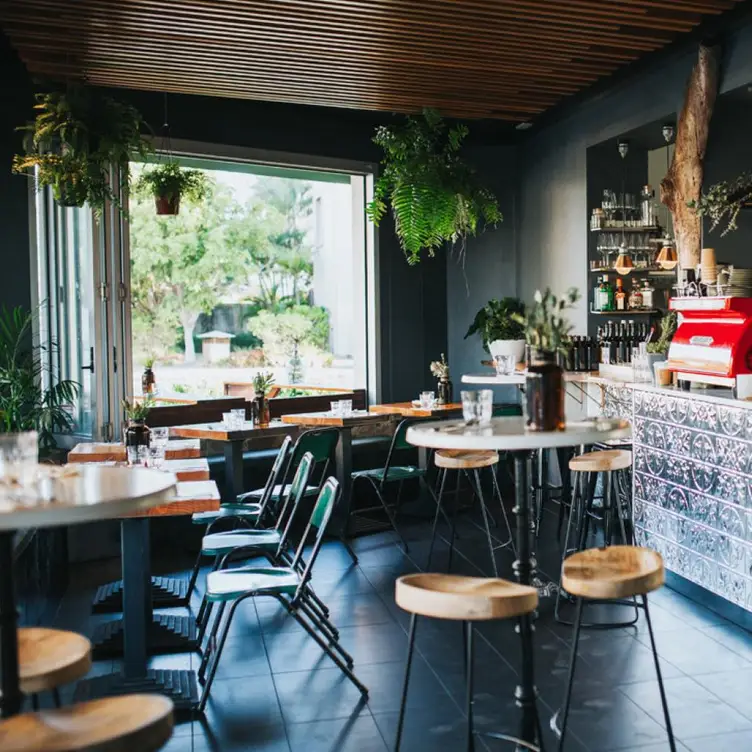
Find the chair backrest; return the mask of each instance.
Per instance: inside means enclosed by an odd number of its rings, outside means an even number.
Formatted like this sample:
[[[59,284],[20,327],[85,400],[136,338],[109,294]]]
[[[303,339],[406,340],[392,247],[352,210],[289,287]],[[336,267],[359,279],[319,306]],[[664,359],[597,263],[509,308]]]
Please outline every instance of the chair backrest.
[[[408,418],[401,421],[397,426],[394,433],[387,456],[384,472],[384,480],[387,477],[389,468],[392,466],[394,452],[400,450],[405,449],[416,448],[407,442],[406,437],[407,429],[413,424],[420,421],[414,418]]]
[[[284,530],[281,536],[278,551],[282,551],[286,548],[289,535],[298,510],[304,497],[315,462],[312,453],[305,453],[301,459],[297,467],[295,475],[279,511],[277,522],[275,529],[280,531],[284,523]]]
[[[288,465],[292,444],[292,439],[289,435],[285,437],[272,466],[271,470],[267,478],[260,501],[260,507],[259,522],[267,515],[270,506],[275,499],[273,493],[275,488],[281,481]]]
[[[292,450],[287,468],[284,477],[284,482],[287,483],[289,478],[296,467],[301,457],[306,453],[311,453],[314,459],[315,466],[323,463],[321,473],[317,475],[320,484],[327,477],[328,467],[333,458],[336,445],[339,438],[339,429],[335,427],[306,430],[300,434]]]
[[[296,599],[300,595],[310,579],[313,566],[320,550],[329,523],[336,505],[340,497],[340,484],[335,478],[329,477],[323,484],[313,508],[310,518],[295,554],[292,564],[292,568],[298,568],[303,565],[303,554],[309,537],[312,531],[316,531],[313,545],[310,556],[304,566],[299,585],[295,595]]]

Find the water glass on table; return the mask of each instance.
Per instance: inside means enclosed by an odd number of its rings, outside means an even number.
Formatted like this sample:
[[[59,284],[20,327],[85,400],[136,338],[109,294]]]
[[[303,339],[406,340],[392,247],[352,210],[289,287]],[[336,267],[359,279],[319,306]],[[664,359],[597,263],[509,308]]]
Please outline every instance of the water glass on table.
[[[160,444],[152,442],[148,448],[148,466],[157,469],[161,469],[165,460],[166,448],[165,444]]]
[[[342,417],[342,401],[336,400],[338,401],[331,401],[330,406],[330,412],[332,416],[337,417]]]
[[[169,439],[169,429],[165,427],[150,428],[150,445],[166,446]]]
[[[230,411],[232,416],[233,416],[234,426],[237,429],[242,429],[245,422],[246,415],[246,411],[242,407],[237,409],[233,409]]]
[[[467,425],[475,425],[484,426],[490,424],[493,412],[493,391],[488,390],[470,391],[462,391],[461,395],[463,414],[463,419]]]
[[[436,400],[434,391],[425,391],[420,393],[419,397],[420,407],[428,410],[432,409],[435,405]]]
[[[514,373],[516,365],[516,358],[514,354],[507,354],[503,355],[498,355],[494,357],[494,364],[497,376],[506,376],[511,375]]]
[[[0,479],[14,497],[22,499],[33,494],[38,474],[38,435],[36,431],[0,434]]]
[[[352,399],[346,400],[340,400],[339,404],[340,406],[340,413],[342,417],[351,417],[352,413]]]
[[[132,445],[126,447],[128,465],[132,467],[146,467],[149,455],[149,447],[145,445]]]

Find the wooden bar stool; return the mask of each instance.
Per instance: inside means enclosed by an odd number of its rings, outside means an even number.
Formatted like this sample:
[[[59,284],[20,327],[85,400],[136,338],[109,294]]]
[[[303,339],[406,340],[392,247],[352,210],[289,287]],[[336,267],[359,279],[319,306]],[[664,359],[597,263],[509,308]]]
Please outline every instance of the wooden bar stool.
[[[669,743],[671,752],[676,752],[675,744],[649,611],[647,594],[664,585],[665,575],[662,556],[651,549],[622,545],[607,548],[589,549],[572,555],[565,560],[562,573],[562,582],[567,591],[578,598],[570,660],[569,673],[560,728],[556,722],[560,711],[551,718],[551,727],[560,737],[558,750],[563,750],[577,657],[577,651],[584,603],[588,600],[599,600],[641,596],[650,638]]]
[[[51,691],[56,705],[61,706],[58,687],[78,680],[87,674],[91,666],[91,642],[86,638],[74,632],[42,628],[18,628],[19,683],[22,694],[31,696],[34,709],[38,709],[38,693]]]
[[[487,537],[493,574],[498,578],[498,570],[495,553],[496,549],[511,546],[514,552],[513,536],[496,478],[495,467],[500,460],[497,451],[466,451],[441,449],[434,452],[434,461],[440,473],[439,489],[426,568],[430,567],[436,535],[438,519],[441,512],[447,476],[450,471],[457,472],[455,496],[459,495],[461,477],[463,472],[470,481],[473,492],[479,501],[485,530]],[[489,520],[491,516],[485,501],[480,480],[480,471],[485,468],[490,468],[494,492],[498,499],[508,534],[508,539],[502,543],[492,535]],[[449,562],[448,569],[450,569],[454,548],[456,511],[456,507],[450,525],[451,529]]]
[[[418,616],[462,622],[467,686],[466,703],[467,725],[467,752],[474,752],[473,695],[473,622],[521,617],[531,614],[538,606],[538,593],[535,588],[521,585],[500,578],[482,578],[443,574],[421,573],[399,577],[396,582],[395,597],[398,606],[411,614],[408,642],[408,650],[394,751],[399,752],[401,743]],[[540,749],[513,737],[493,732],[483,733],[486,735],[533,750]],[[538,739],[541,739],[540,722],[536,705],[535,716]],[[527,669],[532,673],[532,665]]]
[[[616,474],[628,471],[632,464],[632,452],[621,449],[611,449],[580,454],[569,461],[569,468],[574,478],[572,504],[567,525],[562,557],[562,564],[571,553],[586,550],[591,520],[600,520],[603,525],[603,543],[607,547],[613,543],[615,523],[619,528],[622,544],[632,543],[627,531],[625,517],[630,516],[628,503],[624,506],[616,485]],[[639,617],[636,601],[623,603],[635,607],[635,616],[631,620],[616,622],[582,624],[587,628],[619,628],[634,625]],[[595,494],[599,474],[602,480],[602,516],[598,518],[594,510]],[[556,599],[554,614],[557,622],[569,625],[573,623],[560,616],[563,582],[560,586]]]
[[[0,723],[0,748],[5,752],[70,752],[74,750],[95,750],[99,752],[122,752],[127,749],[136,752],[157,752],[172,736],[173,720],[173,702],[162,695],[135,694],[80,703],[64,708],[17,715]]]

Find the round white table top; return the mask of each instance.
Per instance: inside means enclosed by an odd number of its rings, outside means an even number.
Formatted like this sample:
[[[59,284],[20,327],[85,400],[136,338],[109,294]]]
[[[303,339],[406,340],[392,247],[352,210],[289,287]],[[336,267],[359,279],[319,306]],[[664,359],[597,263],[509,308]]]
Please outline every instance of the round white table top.
[[[498,375],[491,371],[485,373],[465,374],[461,377],[462,383],[485,385],[524,385],[526,380],[526,373],[521,371],[508,375]],[[564,378],[566,382],[582,383],[590,381],[593,378],[589,372],[564,372]]]
[[[406,435],[407,441],[414,445],[439,449],[476,450],[528,450],[585,445],[602,442],[609,439],[628,438],[631,434],[630,424],[627,420],[601,418],[567,423],[565,431],[527,431],[524,417],[495,417],[488,426],[467,426],[460,420],[422,423],[409,427]]]
[[[152,469],[119,467],[105,467],[81,464],[75,466],[75,474],[58,477],[51,481],[53,496],[52,500],[12,498],[0,485],[0,530],[10,530],[32,527],[47,527],[80,523],[123,516],[168,502],[175,497],[176,481],[174,474]]]

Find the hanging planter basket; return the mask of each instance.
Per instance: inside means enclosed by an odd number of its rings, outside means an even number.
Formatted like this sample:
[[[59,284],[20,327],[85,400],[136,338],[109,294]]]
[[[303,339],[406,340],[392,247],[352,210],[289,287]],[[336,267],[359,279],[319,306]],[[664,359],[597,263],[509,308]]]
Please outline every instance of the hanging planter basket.
[[[179,214],[180,204],[180,195],[174,196],[155,196],[156,214],[162,216],[175,216]]]

